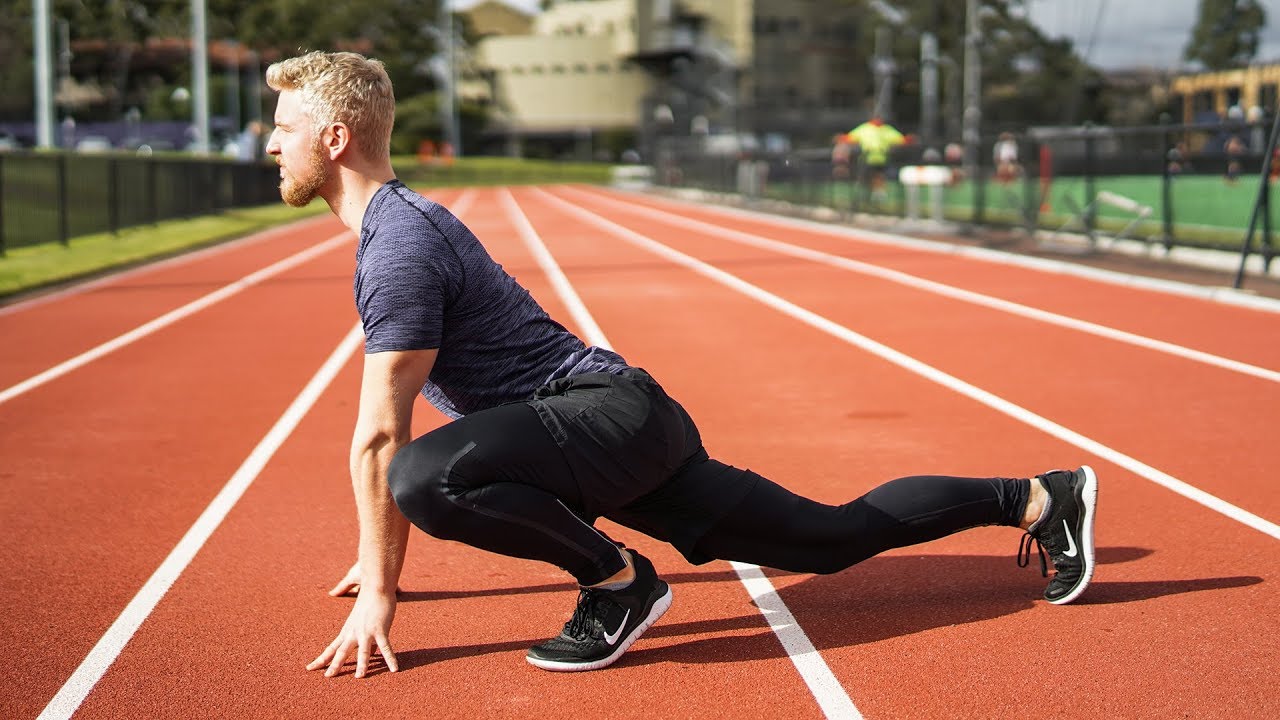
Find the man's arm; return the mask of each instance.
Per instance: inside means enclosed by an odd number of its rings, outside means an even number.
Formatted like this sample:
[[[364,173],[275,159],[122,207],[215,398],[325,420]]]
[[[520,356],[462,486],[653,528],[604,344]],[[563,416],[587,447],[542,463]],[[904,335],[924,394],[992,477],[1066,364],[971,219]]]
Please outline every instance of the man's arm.
[[[350,467],[360,527],[359,553],[360,585],[356,603],[339,635],[307,668],[312,670],[327,666],[326,676],[334,676],[352,650],[356,650],[356,678],[364,677],[369,659],[376,645],[392,673],[399,669],[388,639],[395,612],[396,586],[405,555],[409,523],[395,505],[387,484],[387,469],[396,452],[411,440],[412,406],[435,361],[437,350],[374,353],[366,356],[357,421],[352,443]]]

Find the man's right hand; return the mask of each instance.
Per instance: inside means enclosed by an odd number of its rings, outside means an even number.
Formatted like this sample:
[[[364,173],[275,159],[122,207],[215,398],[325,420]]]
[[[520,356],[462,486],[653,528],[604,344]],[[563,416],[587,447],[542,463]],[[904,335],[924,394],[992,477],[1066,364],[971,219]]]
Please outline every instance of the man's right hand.
[[[340,597],[346,595],[358,595],[361,582],[361,571],[358,559],[346,575],[327,593],[334,597]],[[397,586],[396,591],[400,593],[401,589]]]

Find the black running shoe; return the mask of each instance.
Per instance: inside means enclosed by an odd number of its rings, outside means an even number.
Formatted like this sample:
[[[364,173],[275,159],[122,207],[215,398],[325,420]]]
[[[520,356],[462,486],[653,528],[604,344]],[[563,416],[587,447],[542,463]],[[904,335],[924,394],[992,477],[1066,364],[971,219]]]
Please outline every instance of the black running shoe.
[[[582,589],[574,613],[558,636],[531,648],[527,654],[527,661],[542,669],[554,671],[586,671],[604,668],[616,661],[636,640],[640,635],[663,615],[671,604],[672,594],[667,583],[658,578],[650,561],[631,550],[636,576],[632,584],[620,590]]]
[[[1048,577],[1045,555],[1047,550],[1056,572],[1044,592],[1045,599],[1054,604],[1066,604],[1077,598],[1089,584],[1094,570],[1094,515],[1096,507],[1098,482],[1095,472],[1087,465],[1073,471],[1057,470],[1039,476],[1049,493],[1047,513],[1027,530],[1020,544],[1018,563],[1021,568],[1029,565],[1032,541],[1037,544],[1043,576]]]

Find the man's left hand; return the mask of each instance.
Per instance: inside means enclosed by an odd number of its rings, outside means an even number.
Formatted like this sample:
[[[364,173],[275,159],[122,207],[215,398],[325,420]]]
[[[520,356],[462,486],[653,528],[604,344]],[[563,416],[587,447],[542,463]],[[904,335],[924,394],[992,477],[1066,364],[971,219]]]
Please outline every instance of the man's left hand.
[[[396,597],[394,591],[385,594],[369,590],[362,586],[358,594],[356,602],[339,635],[318,657],[306,666],[307,670],[314,670],[327,666],[325,677],[334,677],[353,650],[356,654],[355,678],[363,678],[367,673],[369,661],[375,649],[381,654],[390,672],[398,672],[398,664],[389,642],[389,634],[396,610]]]

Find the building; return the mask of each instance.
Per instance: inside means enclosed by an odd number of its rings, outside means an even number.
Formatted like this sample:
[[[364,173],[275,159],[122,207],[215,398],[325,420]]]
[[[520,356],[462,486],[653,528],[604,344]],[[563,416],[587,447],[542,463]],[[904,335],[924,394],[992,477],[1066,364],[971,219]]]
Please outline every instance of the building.
[[[561,0],[533,19],[527,32],[497,29],[479,40],[473,57],[487,88],[493,138],[500,138],[513,154],[535,142],[557,154],[589,155],[614,152],[622,145],[644,149],[659,135],[693,136],[705,134],[771,136],[796,141],[824,141],[834,132],[848,129],[867,113],[872,86],[860,20],[867,12],[862,3],[825,0]],[[486,2],[464,12],[478,32],[481,23],[475,11],[498,3]]]
[[[1254,108],[1260,108],[1262,112],[1271,113],[1276,110],[1280,86],[1280,63],[1253,65],[1240,69],[1184,75],[1173,78],[1169,85],[1170,103],[1176,122],[1190,124],[1212,118],[1228,118],[1235,107],[1243,118]]]

